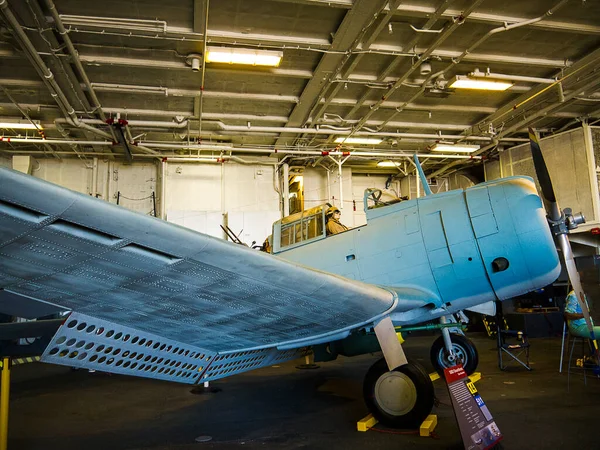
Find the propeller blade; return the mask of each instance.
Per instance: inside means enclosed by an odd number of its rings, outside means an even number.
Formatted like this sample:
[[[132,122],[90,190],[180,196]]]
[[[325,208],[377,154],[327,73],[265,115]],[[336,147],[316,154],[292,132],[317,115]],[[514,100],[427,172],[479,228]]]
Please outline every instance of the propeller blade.
[[[547,210],[547,212],[552,220],[556,220],[560,219],[561,215],[560,209],[558,207],[554,191],[548,170],[543,157],[537,136],[535,132],[532,128],[529,128],[529,135],[531,152],[537,177],[541,187],[543,199],[549,204]]]
[[[564,221],[564,216],[558,205],[548,170],[542,154],[539,142],[535,131],[529,127],[529,137],[532,156],[537,177],[541,187],[543,197],[546,203],[546,207],[549,220],[555,222],[562,220]],[[595,341],[594,330],[587,303],[585,299],[580,277],[576,267],[571,246],[566,232],[557,234],[558,243],[562,251],[565,264],[570,282],[573,287],[577,300],[581,308],[591,339]]]
[[[580,277],[573,257],[573,254],[567,234],[562,234],[557,237],[561,248],[563,255],[569,279],[579,304],[592,340],[597,339],[594,335],[594,328],[587,303],[585,299]]]

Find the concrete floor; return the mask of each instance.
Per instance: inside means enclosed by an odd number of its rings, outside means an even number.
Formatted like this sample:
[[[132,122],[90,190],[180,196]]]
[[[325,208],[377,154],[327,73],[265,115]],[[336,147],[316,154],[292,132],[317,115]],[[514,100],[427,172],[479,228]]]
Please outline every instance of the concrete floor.
[[[294,363],[262,369],[212,383],[221,392],[196,395],[186,385],[82,371],[36,363],[14,367],[12,374],[9,450],[184,449],[336,449],[359,448],[380,449],[399,448],[463,449],[445,383],[439,380],[435,382],[436,394],[441,404],[433,409],[439,420],[435,439],[374,431],[356,432],[356,422],[368,413],[362,399],[362,378],[377,356],[367,355],[323,364],[316,370],[297,370]],[[503,449],[543,449],[600,448],[596,416],[600,391],[600,380],[588,377],[587,387],[580,376],[572,377],[568,393],[566,373],[559,374],[560,338],[532,338],[531,358],[534,368],[532,372],[516,367],[505,372],[498,370],[494,341],[482,335],[470,334],[479,349],[482,378],[477,387],[504,435]],[[408,356],[419,361],[430,371],[429,348],[435,337],[409,337],[405,345]],[[197,443],[194,439],[205,434],[213,438],[209,443]]]

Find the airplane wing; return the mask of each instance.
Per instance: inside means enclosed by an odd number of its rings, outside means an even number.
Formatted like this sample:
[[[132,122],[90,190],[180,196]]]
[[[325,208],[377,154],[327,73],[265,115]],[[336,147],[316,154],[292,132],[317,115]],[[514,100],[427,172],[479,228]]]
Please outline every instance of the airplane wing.
[[[86,196],[8,169],[0,169],[0,312],[16,315],[15,310],[24,309],[32,317],[60,311],[72,311],[45,351],[42,361],[189,383],[206,381],[300,356],[303,347],[344,337],[352,330],[373,322],[396,308],[398,296],[395,292],[294,264],[276,257],[205,235]]]

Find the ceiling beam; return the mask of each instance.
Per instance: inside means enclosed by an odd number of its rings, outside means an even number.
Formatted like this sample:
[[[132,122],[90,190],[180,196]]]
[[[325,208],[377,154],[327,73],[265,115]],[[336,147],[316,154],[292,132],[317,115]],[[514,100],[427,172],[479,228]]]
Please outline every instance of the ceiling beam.
[[[347,12],[340,26],[335,33],[331,48],[332,52],[324,54],[314,72],[314,76],[307,84],[300,97],[299,102],[292,112],[288,123],[288,127],[299,127],[304,125],[311,111],[320,100],[324,94],[323,90],[327,88],[341,68],[341,64],[348,58],[347,52],[351,49],[363,31],[372,21],[375,16],[387,4],[387,0],[356,0],[351,10]],[[276,145],[283,145],[285,141],[290,139],[293,135],[282,135]]]
[[[359,42],[357,43],[356,47],[360,47],[361,51],[365,51],[369,49],[381,32],[387,25],[393,16],[393,12],[401,0],[391,0],[388,5],[390,9],[387,13],[382,15],[377,19],[377,23],[366,31]],[[344,83],[337,83],[328,95],[324,102],[319,102],[319,108],[315,113],[313,109],[309,115],[311,118],[312,123],[317,123],[331,102],[337,95],[339,91],[342,87]],[[352,73],[362,59],[365,53],[358,53],[351,58],[345,66],[340,78],[345,79],[349,78]]]
[[[425,24],[420,28],[423,30],[428,30],[435,25],[446,9],[451,4],[447,0],[443,0],[433,14],[431,14]],[[379,82],[383,81],[393,72],[403,59],[404,58],[399,55],[395,57],[379,75],[377,79]],[[373,91],[370,89],[366,89],[362,95],[345,116],[351,119],[364,104],[370,96]],[[422,34],[417,33],[409,43],[405,45],[405,48],[410,49],[414,48],[421,38]]]

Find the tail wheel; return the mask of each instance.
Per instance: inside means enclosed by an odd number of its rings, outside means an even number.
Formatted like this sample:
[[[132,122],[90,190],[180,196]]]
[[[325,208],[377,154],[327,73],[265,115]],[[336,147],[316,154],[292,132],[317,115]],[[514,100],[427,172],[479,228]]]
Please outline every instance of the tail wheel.
[[[448,368],[456,365],[461,364],[468,375],[472,374],[476,369],[478,365],[478,353],[476,348],[472,341],[462,335],[456,334],[450,334],[455,359],[451,360],[449,355],[445,347],[443,336],[441,336],[432,344],[430,355],[432,364],[437,372],[442,376],[444,368]]]
[[[435,398],[433,385],[426,371],[419,365],[415,363],[409,363],[389,371],[386,361],[382,358],[372,365],[364,378],[363,391],[365,402],[375,418],[384,425],[396,428],[412,429],[419,428],[424,419],[431,413]]]

